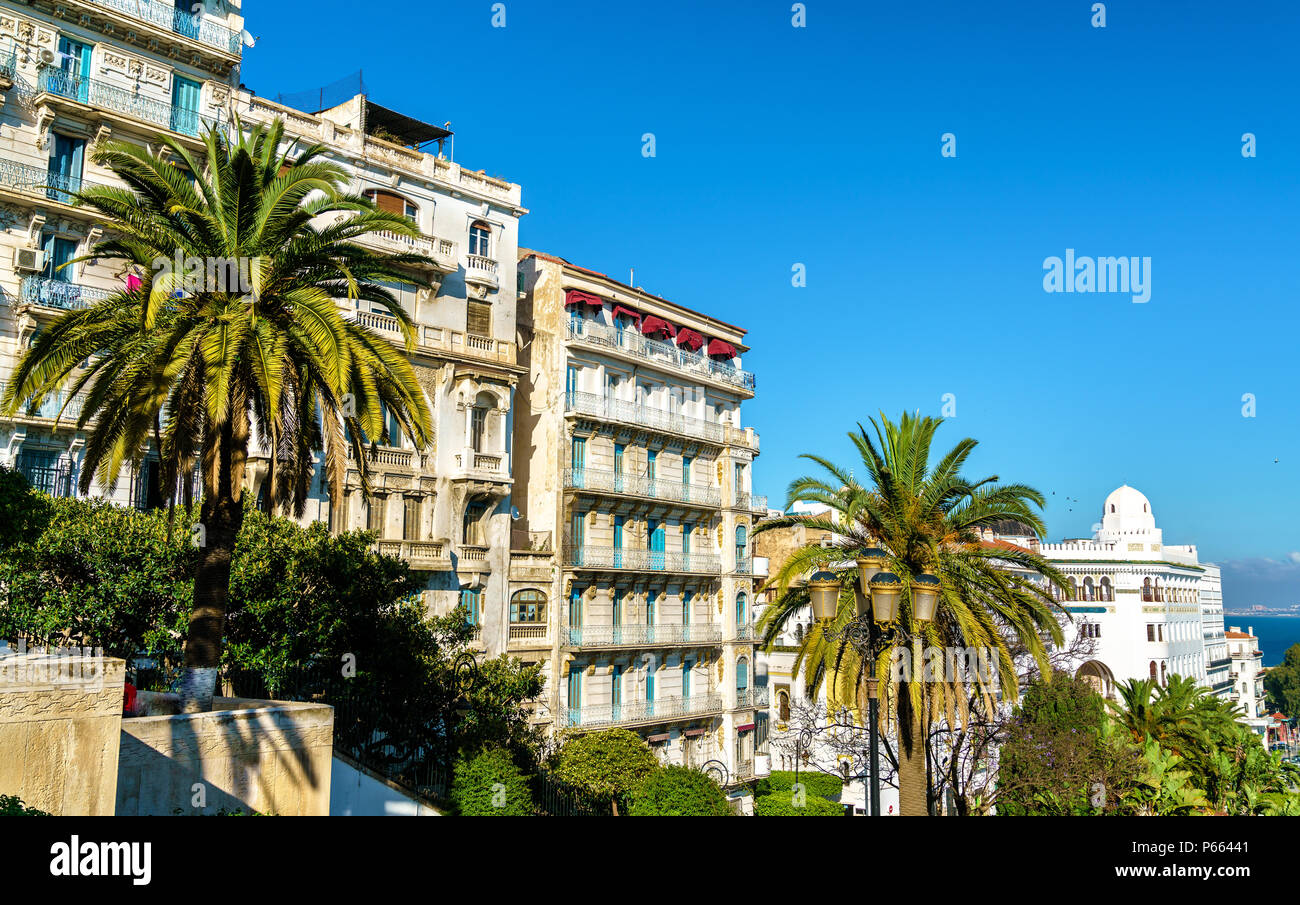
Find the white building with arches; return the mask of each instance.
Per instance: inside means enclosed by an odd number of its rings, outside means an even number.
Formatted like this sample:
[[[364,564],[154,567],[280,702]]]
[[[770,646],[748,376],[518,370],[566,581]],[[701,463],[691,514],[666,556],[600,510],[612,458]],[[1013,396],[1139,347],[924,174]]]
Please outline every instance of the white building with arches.
[[[1094,655],[1076,671],[1092,679],[1105,694],[1113,694],[1115,684],[1131,679],[1150,678],[1165,684],[1171,675],[1191,677],[1225,697],[1231,695],[1229,665],[1224,638],[1219,568],[1199,561],[1195,545],[1166,545],[1147,496],[1125,484],[1111,493],[1104,502],[1101,522],[1092,538],[1040,544],[1032,537],[1000,536],[1001,540],[1017,543],[1039,552],[1067,577],[1067,590],[1057,595],[1063,608],[1074,618],[1066,625],[1067,649],[1073,636],[1082,635],[1093,642]]]

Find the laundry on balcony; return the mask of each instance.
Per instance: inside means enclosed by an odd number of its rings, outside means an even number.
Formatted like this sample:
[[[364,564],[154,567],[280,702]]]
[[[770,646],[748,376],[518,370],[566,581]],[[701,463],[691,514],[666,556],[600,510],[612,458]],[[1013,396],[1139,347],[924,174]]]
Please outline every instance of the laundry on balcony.
[[[596,295],[579,290],[574,289],[570,289],[566,291],[565,307],[581,304],[596,308],[603,307],[604,301]]]
[[[699,332],[686,328],[682,328],[676,335],[677,342],[679,346],[693,352],[699,350],[704,344],[704,337]]]
[[[649,315],[644,318],[641,328],[643,335],[650,337],[667,335],[676,337],[678,334],[676,329],[672,324],[665,320],[656,316]]]
[[[733,358],[738,354],[736,349],[732,344],[716,338],[709,341],[707,353],[710,357],[721,357],[729,359]]]

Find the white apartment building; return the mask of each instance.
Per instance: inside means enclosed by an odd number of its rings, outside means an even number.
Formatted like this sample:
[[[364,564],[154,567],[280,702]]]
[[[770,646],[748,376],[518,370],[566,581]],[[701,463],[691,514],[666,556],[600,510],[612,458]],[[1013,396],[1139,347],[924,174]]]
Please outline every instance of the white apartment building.
[[[553,728],[569,732],[617,726],[638,731],[666,762],[700,766],[719,761],[733,783],[754,775],[756,714],[767,704],[755,682],[753,632],[754,567],[749,534],[756,515],[766,512],[766,499],[752,495],[752,467],[759,450],[758,434],[742,424],[742,403],[754,396],[754,378],[741,367],[744,330],[551,255],[521,250],[520,361],[529,369],[518,393],[515,477],[525,492],[517,498],[520,536],[553,538],[556,573],[546,590],[553,607],[512,614],[511,631],[543,632],[550,648],[547,705]]]
[[[149,144],[162,132],[200,151],[200,136],[210,124],[285,122],[288,142],[322,143],[330,159],[351,173],[353,190],[368,194],[380,207],[412,216],[424,235],[416,239],[376,233],[362,240],[381,250],[416,251],[433,260],[422,274],[433,286],[392,285],[416,323],[417,347],[411,356],[434,418],[434,441],[428,449],[412,449],[405,439],[369,452],[375,494],[365,499],[355,469],[349,471],[344,500],[330,501],[322,474],[304,519],[327,521],[336,529],[367,528],[378,533],[380,551],[405,558],[424,575],[426,603],[438,613],[464,603],[489,655],[505,651],[513,586],[551,577],[550,564],[527,549],[511,556],[513,396],[524,369],[516,361],[515,325],[521,187],[460,166],[438,153],[451,133],[358,96],[323,111],[286,109],[236,86],[243,24],[238,0],[225,0],[223,15],[192,16],[161,0],[69,0],[57,3],[0,3],[0,83],[4,120],[0,137],[0,379],[7,378],[36,331],[67,309],[83,306],[122,286],[128,275],[102,262],[59,268],[99,239],[109,225],[87,210],[73,208],[66,193],[83,185],[113,180],[91,160],[95,144],[110,138]],[[36,487],[57,495],[76,494],[85,435],[74,429],[82,400],[72,397],[0,424],[0,461],[21,470]],[[156,459],[145,457],[112,487],[91,486],[90,495],[151,509],[194,489],[159,487]],[[394,319],[367,304],[340,300],[351,317],[402,344]],[[253,450],[245,490],[260,499],[266,474],[266,452]],[[65,401],[63,421],[53,420]]]
[[[1244,714],[1242,720],[1261,736],[1268,744],[1268,731],[1274,721],[1266,709],[1266,704],[1262,670],[1263,664],[1258,637],[1254,635],[1252,625],[1243,632],[1239,626],[1231,626],[1226,633],[1226,648],[1231,661],[1230,679],[1233,684],[1233,698]]]

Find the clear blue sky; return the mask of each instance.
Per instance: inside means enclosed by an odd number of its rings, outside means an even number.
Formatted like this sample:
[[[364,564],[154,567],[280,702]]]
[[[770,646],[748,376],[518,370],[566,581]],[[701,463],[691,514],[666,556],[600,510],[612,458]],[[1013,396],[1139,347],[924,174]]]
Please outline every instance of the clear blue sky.
[[[1169,543],[1197,543],[1204,558],[1235,562],[1243,577],[1274,568],[1277,602],[1300,602],[1300,532],[1293,519],[1300,483],[1296,324],[1300,133],[1295,106],[1300,7],[1291,2],[1111,2],[1105,29],[1090,27],[1091,1],[807,3],[807,28],[793,28],[790,2],[506,2],[506,28],[492,28],[490,2],[275,4],[246,0],[248,27],[261,41],[246,57],[242,80],[263,95],[309,89],[361,68],[372,98],[434,123],[453,122],[456,160],[522,184],[529,215],[521,223],[521,242],[625,279],[632,266],[642,287],[748,328],[759,395],[745,410],[763,438],[756,483],[778,503],[807,450],[849,461],[845,430],[879,410],[940,413],[944,393],[955,394],[956,415],[939,436],[982,441],[971,471],[1029,483],[1049,494],[1048,525],[1052,538],[1088,535],[1108,491],[1125,482],[1147,493]],[[1135,305],[1123,294],[1047,294],[1042,261],[1069,248],[1081,255],[1151,257],[1152,301]],[[1241,156],[1244,132],[1257,135],[1258,157]],[[807,265],[807,288],[790,286],[795,262]],[[955,134],[957,157],[940,156],[940,136]],[[641,135],[656,135],[657,157],[641,157]],[[1257,418],[1241,417],[1245,392],[1257,398]]]

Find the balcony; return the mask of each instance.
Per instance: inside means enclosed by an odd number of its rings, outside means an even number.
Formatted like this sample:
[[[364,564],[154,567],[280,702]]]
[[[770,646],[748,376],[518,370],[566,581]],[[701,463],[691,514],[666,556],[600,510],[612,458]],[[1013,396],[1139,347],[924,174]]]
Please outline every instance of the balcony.
[[[466,272],[465,278],[467,282],[488,287],[495,290],[498,286],[498,265],[496,261],[482,255],[470,254],[466,256],[465,268]]]
[[[446,570],[451,566],[445,543],[429,541],[411,541],[407,540],[393,541],[380,540],[373,547],[379,554],[406,560],[414,570],[435,571]]]
[[[755,387],[755,376],[730,364],[715,361],[706,356],[680,348],[674,344],[648,338],[633,330],[609,325],[596,321],[584,319],[571,319],[568,324],[568,338],[590,346],[611,350],[700,378],[715,380],[736,387],[752,391]]]
[[[417,325],[415,327],[417,348],[423,351],[449,353],[483,361],[512,365],[516,362],[516,348],[514,343],[450,330],[438,327]],[[387,314],[369,311],[346,311],[344,317],[385,335],[393,342],[400,345],[404,343],[397,319]]]
[[[79,177],[59,175],[48,170],[22,164],[9,160],[0,160],[0,184],[29,194],[38,195],[55,202],[70,205],[74,203],[71,194],[89,187],[102,187],[104,183]]]
[[[722,712],[721,696],[717,694],[703,694],[684,698],[673,697],[650,701],[635,701],[617,704],[607,704],[567,709],[562,711],[561,720],[566,727],[590,729],[629,724],[666,722]]]
[[[549,629],[547,625],[542,623],[510,623],[508,631],[508,645],[515,647],[549,647]]]
[[[720,575],[720,558],[714,554],[702,554],[583,546],[567,549],[564,556],[564,565],[579,569],[705,574]]]
[[[79,471],[76,464],[55,454],[25,453],[19,451],[14,468],[27,479],[32,488],[55,497],[68,498],[76,496]]]
[[[458,550],[458,557],[459,561],[456,566],[458,570],[482,572],[491,570],[488,558],[490,549],[487,545],[475,544],[460,544]]]
[[[189,3],[182,10],[173,3],[165,3],[160,0],[85,0],[90,4],[114,10],[161,29],[200,43],[236,57],[242,56],[242,44],[240,34],[227,27],[202,16],[191,13]]]
[[[33,412],[24,408],[19,410],[19,416],[28,419],[36,419],[53,421],[58,418],[61,424],[65,426],[74,424],[80,418],[89,394],[79,393],[71,396],[65,391],[59,391],[47,397]]]
[[[39,75],[35,101],[39,105],[53,98],[116,112],[181,135],[197,138],[212,127],[225,132],[228,126],[217,119],[95,79],[73,75],[61,69],[45,68]]]
[[[618,625],[567,627],[561,629],[561,646],[565,648],[601,648],[667,646],[677,646],[721,643],[722,635],[720,627],[709,623],[702,624]]]
[[[747,557],[739,557],[736,561],[734,569],[734,574],[743,575],[751,575],[753,571],[753,567],[752,560]]]
[[[411,470],[414,458],[414,451],[400,448],[384,446],[364,446],[367,462],[373,465],[381,465],[404,470]],[[347,445],[347,459],[355,461],[355,455],[352,445]]]
[[[766,513],[768,506],[768,498],[764,495],[757,495],[746,492],[739,492],[734,495],[733,502],[733,508],[759,513]]]
[[[712,442],[720,445],[724,443],[724,424],[690,417],[635,403],[585,392],[571,391],[566,394],[566,412],[584,415],[607,421],[612,421]]]
[[[704,508],[717,508],[720,504],[720,491],[716,488],[670,481],[660,481],[650,478],[591,468],[567,468],[565,472],[565,488],[634,496],[671,501]]]
[[[64,310],[78,310],[112,296],[113,292],[47,277],[28,276],[23,279],[21,285],[21,303],[24,304]]]
[[[432,236],[409,236],[386,230],[376,230],[359,236],[354,240],[359,244],[382,252],[404,254],[416,254],[430,259],[435,269],[445,274],[454,273],[457,269],[457,244],[449,239]],[[353,216],[349,213],[339,212],[331,219],[322,222],[337,224],[343,222]]]
[[[736,688],[736,704],[734,710],[768,707],[770,700],[769,688],[765,687],[755,687],[746,689]]]

